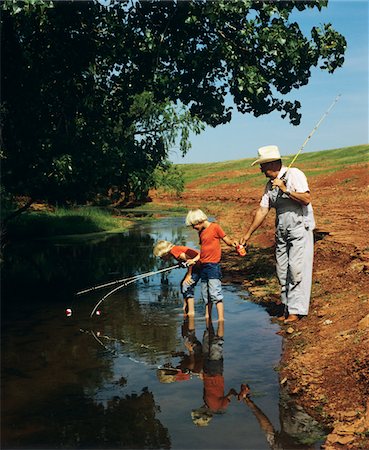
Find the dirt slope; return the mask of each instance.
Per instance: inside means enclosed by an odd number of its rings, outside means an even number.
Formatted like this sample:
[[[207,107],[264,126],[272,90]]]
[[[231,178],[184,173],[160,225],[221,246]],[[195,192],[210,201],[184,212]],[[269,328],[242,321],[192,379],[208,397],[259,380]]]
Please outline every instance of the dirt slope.
[[[308,176],[317,224],[315,250],[313,288],[309,315],[292,326],[281,326],[281,333],[284,337],[283,354],[280,369],[280,381],[303,408],[331,430],[325,444],[325,449],[369,449],[369,203],[368,166],[366,162],[347,167],[325,176]],[[249,183],[212,185],[211,190],[201,186],[218,178],[220,174],[202,178],[201,185],[195,182],[188,184],[184,195],[179,199],[163,194],[153,193],[153,202],[165,205],[181,204],[189,208],[200,207],[215,216],[228,233],[236,238],[240,237],[250,222],[263,188],[252,187]],[[247,257],[242,259],[225,247],[223,255],[224,281],[243,283],[249,290],[256,302],[274,302],[280,296],[274,270],[274,219],[272,211],[266,222],[253,236]],[[240,176],[239,170],[222,176]],[[304,171],[304,164],[296,165]]]

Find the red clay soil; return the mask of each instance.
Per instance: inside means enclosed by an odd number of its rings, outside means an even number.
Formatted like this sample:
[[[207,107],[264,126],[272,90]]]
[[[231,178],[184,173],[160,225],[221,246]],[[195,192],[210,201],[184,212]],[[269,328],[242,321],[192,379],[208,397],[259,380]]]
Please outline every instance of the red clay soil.
[[[312,296],[309,315],[291,326],[282,325],[280,333],[284,336],[282,359],[280,365],[280,383],[284,385],[295,400],[308,413],[331,430],[324,445],[325,450],[348,449],[369,449],[369,192],[367,163],[350,167],[330,175],[309,177],[315,215],[317,222]],[[153,193],[153,201],[167,206],[180,204],[188,208],[200,207],[210,214],[215,216],[217,220],[230,235],[238,239],[251,221],[253,210],[257,207],[263,188],[251,188],[247,183],[237,186],[220,184],[207,190],[193,183],[186,186],[185,194],[179,199],[165,194]],[[248,289],[255,302],[275,302],[279,295],[278,283],[275,276],[274,249],[274,219],[272,211],[263,225],[252,237],[247,257],[241,258],[228,248],[224,248],[222,263],[225,282],[240,283]],[[215,176],[209,176],[207,181],[213,181]],[[205,176],[200,183],[206,183]]]

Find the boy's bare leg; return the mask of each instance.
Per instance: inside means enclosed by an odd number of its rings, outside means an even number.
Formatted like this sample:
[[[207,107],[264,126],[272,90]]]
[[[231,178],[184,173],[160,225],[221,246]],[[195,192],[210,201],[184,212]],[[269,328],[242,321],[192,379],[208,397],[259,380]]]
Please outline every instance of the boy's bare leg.
[[[194,316],[189,316],[188,323],[189,332],[190,331],[195,330],[195,323]]]
[[[183,307],[183,311],[186,316],[188,312],[188,299],[184,299]]]
[[[224,308],[223,301],[222,303],[221,301],[216,304],[218,316],[218,321],[224,321]]]
[[[194,298],[188,298],[187,301],[187,312],[188,316],[193,316],[195,315],[194,306]]]
[[[205,319],[209,319],[211,318],[212,306],[212,302],[210,301],[206,304],[205,311]]]
[[[225,337],[224,336],[224,321],[219,320],[218,322],[217,331],[217,336],[221,338]]]

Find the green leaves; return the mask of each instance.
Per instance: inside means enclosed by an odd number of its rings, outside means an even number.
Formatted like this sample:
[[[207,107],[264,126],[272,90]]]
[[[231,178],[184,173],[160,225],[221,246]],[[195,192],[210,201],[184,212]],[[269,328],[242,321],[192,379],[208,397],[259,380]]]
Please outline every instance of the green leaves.
[[[320,68],[327,70],[329,73],[333,73],[337,68],[342,66],[344,62],[344,54],[347,47],[346,39],[339,33],[335,31],[330,23],[323,25],[323,28],[314,27],[312,30],[312,36],[316,45],[315,49],[315,53],[324,57]]]
[[[300,122],[299,102],[285,100],[285,95],[308,83],[314,66],[333,72],[344,63],[346,40],[328,24],[313,28],[310,36],[304,36],[298,24],[289,22],[291,11],[326,7],[326,1],[304,1],[296,0],[272,2],[251,0],[125,1],[112,0],[107,4],[96,1],[71,1],[53,2],[45,0],[7,0],[2,3],[2,122],[4,126],[2,151],[3,163],[3,181],[8,191],[18,195],[46,196],[51,200],[71,200],[84,201],[103,194],[113,187],[128,199],[133,192],[136,197],[143,197],[156,182],[152,174],[166,165],[169,152],[176,147],[183,155],[190,150],[190,134],[201,132],[205,124],[213,126],[230,122],[233,110],[225,104],[226,95],[230,93],[238,110],[258,116],[276,111],[296,125]]]
[[[15,15],[21,13],[30,13],[35,11],[39,11],[42,16],[47,8],[53,8],[54,4],[52,0],[3,0],[0,9],[11,12],[9,14]]]

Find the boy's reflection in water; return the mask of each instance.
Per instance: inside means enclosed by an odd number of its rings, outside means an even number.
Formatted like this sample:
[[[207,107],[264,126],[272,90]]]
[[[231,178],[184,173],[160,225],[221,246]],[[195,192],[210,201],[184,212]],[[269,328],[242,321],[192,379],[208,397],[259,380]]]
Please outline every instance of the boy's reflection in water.
[[[214,414],[220,414],[224,413],[230,402],[232,396],[238,396],[237,392],[232,387],[226,395],[224,391],[223,360],[224,330],[224,321],[219,321],[217,327],[217,332],[215,333],[211,318],[207,318],[206,329],[204,332],[202,349],[203,353],[203,368],[200,373],[200,377],[203,381],[203,395],[204,405],[201,407],[192,411],[191,414],[193,422],[198,426],[207,426],[211,420]]]
[[[203,363],[202,343],[197,338],[195,332],[195,321],[194,316],[186,316],[182,325],[182,335],[186,349],[189,353],[179,352],[171,355],[174,356],[180,356],[181,360],[176,368],[170,366],[169,364],[157,370],[157,374],[158,378],[161,383],[170,383],[178,381],[185,381],[190,379],[191,375],[199,375],[202,369]]]
[[[264,434],[269,446],[272,450],[303,449],[307,450],[315,448],[313,446],[297,444],[288,434],[283,431],[279,432],[275,430],[272,423],[259,407],[256,405],[250,397],[251,394],[249,386],[245,384],[241,384],[239,393],[232,388],[224,395],[223,356],[224,334],[224,321],[218,322],[216,334],[214,330],[211,318],[207,323],[207,327],[204,333],[203,343],[202,347],[203,353],[203,369],[200,373],[200,377],[203,381],[204,385],[203,395],[204,405],[200,408],[192,411],[191,415],[194,423],[198,426],[207,426],[215,414],[221,414],[225,412],[233,396],[247,405],[256,418]]]
[[[285,450],[296,449],[313,450],[315,445],[299,444],[287,433],[283,429],[283,423],[281,431],[276,431],[273,425],[269,419],[250,397],[251,393],[249,386],[245,384],[241,384],[239,392],[232,388],[224,395],[223,357],[224,335],[224,321],[217,322],[217,329],[216,334],[210,317],[207,321],[202,344],[196,337],[195,330],[194,317],[187,317],[184,321],[182,327],[182,335],[188,354],[181,354],[182,358],[177,368],[166,368],[158,370],[159,381],[166,383],[188,380],[191,374],[197,375],[203,382],[203,398],[204,404],[200,408],[192,410],[191,415],[194,424],[200,427],[204,427],[208,425],[215,414],[224,414],[231,401],[231,397],[235,397],[247,405],[257,420],[263,432],[271,450]],[[293,418],[285,414],[284,421],[287,426]]]

